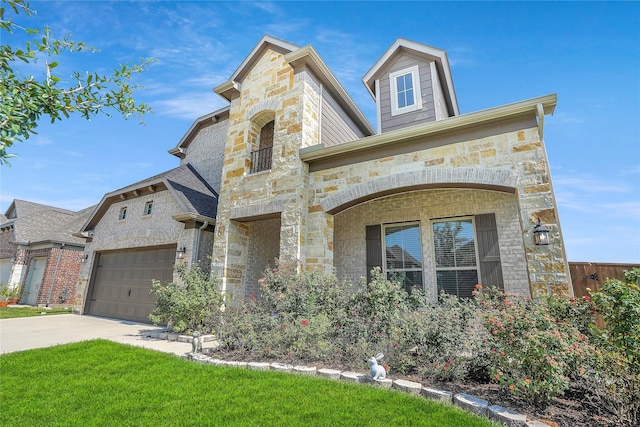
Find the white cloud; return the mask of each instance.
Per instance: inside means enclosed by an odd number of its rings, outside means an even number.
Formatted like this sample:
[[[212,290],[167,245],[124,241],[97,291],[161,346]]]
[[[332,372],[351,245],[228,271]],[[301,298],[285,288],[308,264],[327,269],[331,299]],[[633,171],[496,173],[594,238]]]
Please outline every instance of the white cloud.
[[[636,174],[640,174],[640,165],[637,165],[621,169],[618,174],[618,175],[622,176]]]
[[[585,122],[585,119],[582,117],[564,112],[558,112],[553,115],[553,120],[549,122],[551,126],[557,125],[576,124],[581,124]]]
[[[474,57],[476,52],[472,49],[467,47],[454,47],[447,49],[447,56],[449,60],[450,67],[453,68],[473,67],[477,64]]]
[[[224,103],[217,95],[212,92],[209,93],[195,92],[193,93],[184,93],[173,98],[155,101],[154,105],[158,114],[175,116],[183,119],[194,120],[204,115],[223,107]]]
[[[35,146],[37,146],[41,147],[53,144],[53,140],[50,138],[46,136],[40,135],[36,135],[35,137],[31,137],[30,140]]]
[[[586,177],[561,175],[559,176],[554,176],[553,182],[557,190],[563,188],[569,191],[575,191],[583,193],[625,193],[630,190],[626,183],[613,181],[604,181],[600,178],[592,177]]]

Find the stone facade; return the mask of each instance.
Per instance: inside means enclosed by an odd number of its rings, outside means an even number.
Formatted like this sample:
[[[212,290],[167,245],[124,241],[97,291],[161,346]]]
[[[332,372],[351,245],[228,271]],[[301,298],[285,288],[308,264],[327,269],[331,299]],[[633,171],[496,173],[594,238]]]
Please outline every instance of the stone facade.
[[[490,120],[484,116],[442,118],[442,123],[454,119],[450,129],[436,121],[418,126],[393,132],[399,136],[379,143],[380,134],[328,147],[321,144],[322,79],[305,67],[292,67],[287,54],[276,49],[265,49],[257,57],[244,60],[251,67],[235,85],[237,93],[230,97],[230,109],[212,265],[214,274],[222,278],[227,294],[237,301],[253,290],[267,261],[255,257],[266,229],[258,222],[277,217],[280,222],[279,239],[274,239],[271,231],[269,256],[274,255],[273,242],[279,241],[279,259],[300,261],[305,268],[334,268],[341,277],[355,280],[366,274],[364,233],[366,225],[416,221],[421,225],[425,289],[432,298],[436,292],[431,224],[433,219],[467,217],[484,213],[495,214],[505,291],[534,296],[550,293],[571,294],[570,280],[542,135],[540,108],[553,108],[555,101],[547,98],[527,105],[498,109]],[[257,137],[261,126],[269,120],[276,120],[271,170],[250,174],[251,152],[257,149]],[[532,232],[538,218],[551,230],[551,246],[534,247]],[[458,113],[456,104],[450,114]]]
[[[281,220],[279,258],[284,259],[305,261],[305,232],[306,224],[308,173],[306,166],[297,155],[298,148],[318,144],[318,110],[319,100],[318,87],[306,72],[295,74],[293,69],[286,61],[283,54],[268,49],[244,80],[240,96],[231,102],[229,124],[223,169],[213,256],[213,274],[223,278],[225,289],[231,299],[243,295],[247,277],[247,270],[263,269],[265,265],[248,266],[252,226],[246,219],[233,214],[249,207],[248,214],[255,219],[264,219],[276,214]],[[270,119],[275,120],[272,166],[268,171],[250,174],[250,153],[258,149],[256,140],[260,127]]]
[[[360,262],[362,258],[364,225],[372,223],[388,223],[419,220],[426,226],[431,218],[444,218],[483,213],[496,213],[501,237],[500,245],[506,290],[521,294],[531,294],[536,296],[548,293],[570,294],[570,279],[557,217],[546,156],[537,127],[524,128],[519,130],[373,160],[310,173],[310,212],[322,212],[324,201],[342,194],[346,199],[359,197],[371,187],[374,194],[382,189],[395,188],[397,192],[403,192],[403,187],[410,188],[415,187],[413,182],[402,183],[403,179],[415,172],[434,170],[446,171],[447,176],[439,182],[423,182],[418,184],[474,186],[478,181],[470,175],[511,171],[516,179],[513,184],[514,196],[494,192],[460,191],[417,196],[428,200],[419,201],[409,194],[352,208],[356,213],[347,212],[335,216],[340,219],[340,227],[336,226],[336,235],[345,236],[345,222],[356,221],[362,225],[357,232],[360,244]],[[533,244],[532,231],[538,217],[551,231],[551,246],[538,248]],[[429,272],[432,257],[429,243],[432,239],[425,235],[423,240],[425,269]],[[310,216],[309,227],[319,231],[325,228],[326,218],[316,214],[318,225],[314,224]],[[330,260],[329,246],[321,242],[316,249],[308,248]],[[352,273],[344,273],[345,277],[356,278],[364,273],[357,269]],[[336,259],[334,263],[340,273],[343,261]],[[363,189],[359,194],[351,190],[357,186]],[[347,261],[345,265],[365,265]],[[328,209],[333,205],[325,203]],[[430,292],[436,288],[427,287]],[[426,283],[430,282],[428,273]]]

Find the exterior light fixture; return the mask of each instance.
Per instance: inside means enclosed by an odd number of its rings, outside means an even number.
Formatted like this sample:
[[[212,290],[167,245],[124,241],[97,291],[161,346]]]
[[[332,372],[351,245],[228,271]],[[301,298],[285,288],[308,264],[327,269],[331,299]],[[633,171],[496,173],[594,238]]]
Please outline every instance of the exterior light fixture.
[[[182,246],[184,247],[180,247],[177,251],[177,258],[179,259],[183,259],[186,252],[186,247]]]
[[[542,226],[539,217],[537,224],[533,230],[533,237],[535,245],[539,246],[546,245],[550,245],[550,238],[549,234],[550,234],[549,230]]]
[[[81,263],[85,263],[88,259],[89,258],[89,254],[85,253],[84,253],[81,259]]]

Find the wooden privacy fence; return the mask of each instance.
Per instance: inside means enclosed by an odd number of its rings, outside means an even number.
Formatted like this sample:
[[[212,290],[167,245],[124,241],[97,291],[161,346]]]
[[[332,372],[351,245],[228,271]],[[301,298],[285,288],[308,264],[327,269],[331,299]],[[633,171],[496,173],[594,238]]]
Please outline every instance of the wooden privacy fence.
[[[569,262],[569,268],[573,286],[574,294],[576,298],[581,298],[586,295],[589,295],[588,288],[593,292],[599,291],[603,285],[606,279],[618,279],[624,281],[624,271],[633,269],[635,266],[640,268],[640,264],[599,263],[579,262]],[[600,315],[596,315],[596,325],[601,328],[605,325]]]
[[[633,269],[635,267],[640,268],[640,264],[599,263],[579,262],[569,262],[569,268],[573,286],[574,294],[576,298],[580,298],[588,294],[587,288],[594,292],[599,291],[606,279],[618,279],[624,281],[624,271]]]

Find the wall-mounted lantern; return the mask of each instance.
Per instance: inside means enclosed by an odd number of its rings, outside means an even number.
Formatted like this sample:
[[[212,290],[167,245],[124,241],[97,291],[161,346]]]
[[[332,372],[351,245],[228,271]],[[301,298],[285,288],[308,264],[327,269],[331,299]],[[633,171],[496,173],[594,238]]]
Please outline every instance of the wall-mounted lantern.
[[[88,259],[89,258],[89,254],[85,253],[84,253],[81,259],[81,263],[85,263]]]
[[[186,252],[186,247],[182,246],[184,247],[180,247],[177,251],[177,258],[179,259],[183,259]]]
[[[533,237],[535,245],[550,245],[550,238],[549,234],[550,234],[549,230],[542,226],[539,217],[537,224],[533,230]]]

